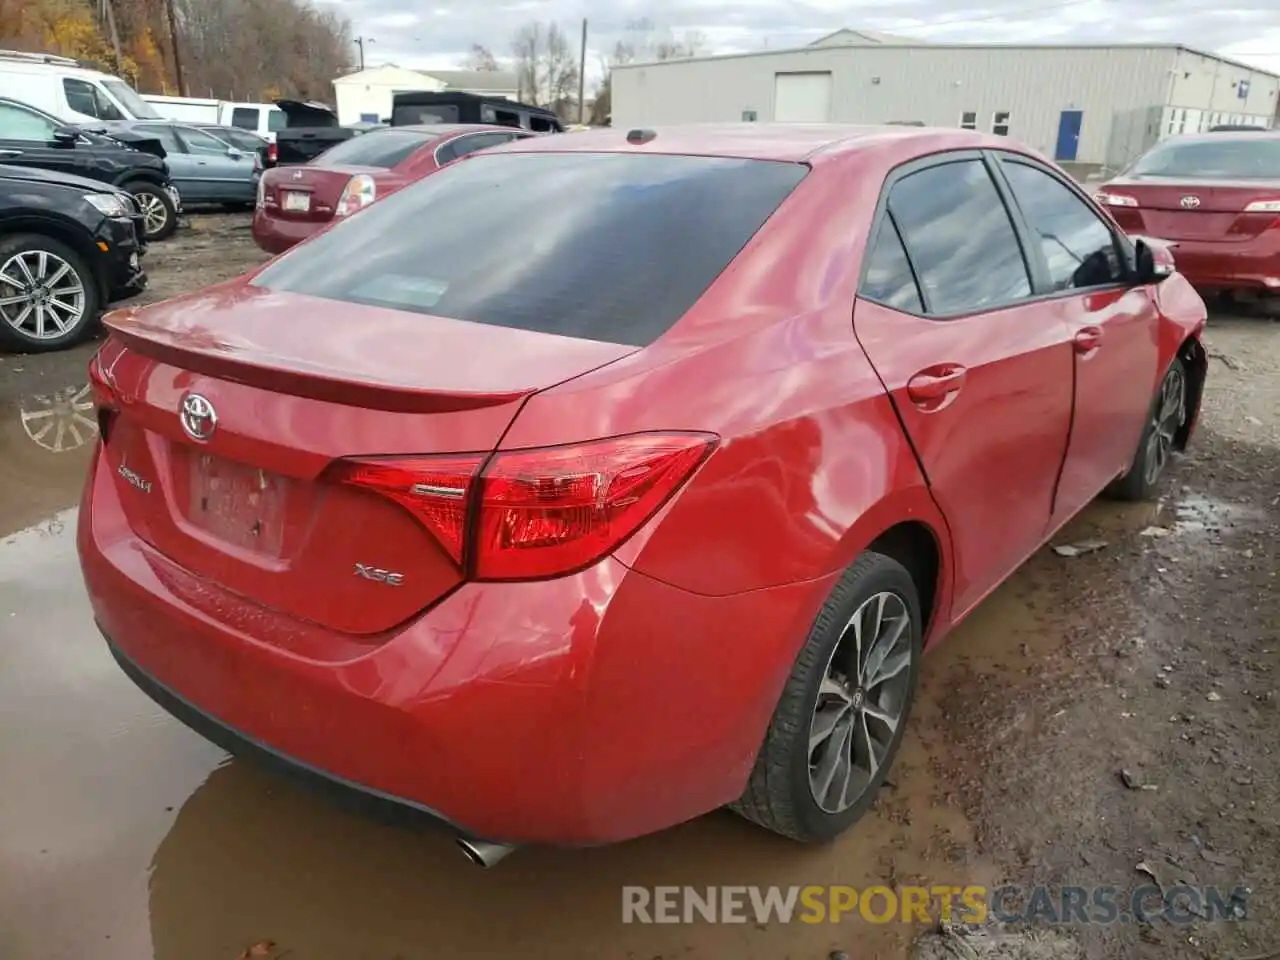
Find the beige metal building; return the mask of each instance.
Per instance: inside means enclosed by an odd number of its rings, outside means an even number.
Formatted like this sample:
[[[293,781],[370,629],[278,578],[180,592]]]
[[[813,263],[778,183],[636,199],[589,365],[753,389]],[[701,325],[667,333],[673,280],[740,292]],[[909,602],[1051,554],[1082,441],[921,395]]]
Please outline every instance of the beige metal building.
[[[1213,54],[1178,45],[1006,45],[926,44],[867,31],[841,30],[804,48],[626,65],[614,68],[612,79],[612,122],[615,128],[676,123],[749,121],[874,123],[912,121],[1007,134],[1063,162],[1090,167],[1121,167],[1161,137],[1234,122],[1271,127],[1280,97],[1280,77]]]

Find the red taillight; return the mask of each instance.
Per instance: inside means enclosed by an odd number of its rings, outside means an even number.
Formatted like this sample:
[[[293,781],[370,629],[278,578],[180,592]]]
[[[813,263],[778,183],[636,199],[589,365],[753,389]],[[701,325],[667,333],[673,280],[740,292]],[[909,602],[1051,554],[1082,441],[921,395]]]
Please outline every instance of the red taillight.
[[[477,473],[486,455],[442,458],[426,458],[410,460],[381,460],[373,459],[344,461],[336,471],[336,478],[344,483],[371,490],[403,506],[436,538],[455,562],[462,564],[465,541],[468,498]]]
[[[345,461],[337,467],[337,480],[375,491],[410,510],[475,580],[528,580],[564,575],[591,565],[630,537],[683,485],[714,448],[715,436],[691,433],[634,434],[576,445],[504,452],[493,455],[480,475],[483,456]]]
[[[278,161],[278,147],[276,143],[271,143],[267,144],[266,157],[268,165],[275,165]]]
[[[496,454],[484,472],[475,537],[474,577],[489,580],[530,579],[565,574],[587,566],[612,551],[635,532],[674,494],[711,451],[716,438],[703,434],[641,434],[577,445]]]

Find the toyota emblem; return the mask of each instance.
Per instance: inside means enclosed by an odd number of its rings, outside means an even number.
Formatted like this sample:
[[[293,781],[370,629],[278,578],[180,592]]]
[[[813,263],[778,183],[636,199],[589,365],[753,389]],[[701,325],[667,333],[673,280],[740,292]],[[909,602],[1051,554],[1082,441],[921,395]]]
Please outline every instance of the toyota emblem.
[[[181,425],[188,436],[197,441],[207,441],[215,431],[217,423],[217,415],[212,403],[203,395],[191,393],[184,398],[181,405],[180,414]]]
[[[295,170],[290,177],[294,181],[299,181],[303,179],[303,171],[299,170]]]
[[[1191,209],[1198,208],[1202,202],[1198,196],[1188,195],[1181,198],[1180,203],[1183,208]]]

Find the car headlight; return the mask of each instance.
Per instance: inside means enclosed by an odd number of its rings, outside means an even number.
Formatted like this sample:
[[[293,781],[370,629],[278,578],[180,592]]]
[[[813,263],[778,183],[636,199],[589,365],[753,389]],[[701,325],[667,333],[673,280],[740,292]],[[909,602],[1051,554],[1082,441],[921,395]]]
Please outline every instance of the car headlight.
[[[128,217],[130,213],[129,207],[119,196],[112,194],[97,193],[93,194],[85,194],[84,199],[106,217],[117,218]]]

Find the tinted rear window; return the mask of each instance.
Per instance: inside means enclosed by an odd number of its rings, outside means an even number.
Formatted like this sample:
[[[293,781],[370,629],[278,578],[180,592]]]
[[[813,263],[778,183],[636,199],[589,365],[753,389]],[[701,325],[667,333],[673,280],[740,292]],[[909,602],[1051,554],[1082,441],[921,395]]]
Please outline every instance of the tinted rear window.
[[[807,173],[801,164],[734,159],[654,155],[497,153],[473,155],[372,206],[280,258],[254,280],[257,286],[533,331],[637,346],[650,343],[678,321]]]
[[[455,105],[441,104],[433,105],[410,105],[394,106],[392,116],[392,126],[404,126],[420,124],[458,123],[460,118],[459,108]]]
[[[398,131],[385,129],[371,131],[367,134],[344,141],[331,148],[315,161],[318,166],[342,166],[347,165],[389,168],[396,166],[432,138],[419,132]]]
[[[1156,176],[1202,178],[1280,179],[1280,138],[1247,136],[1238,138],[1224,136],[1208,141],[1169,142],[1159,145],[1137,161],[1129,174],[1136,176]]]

